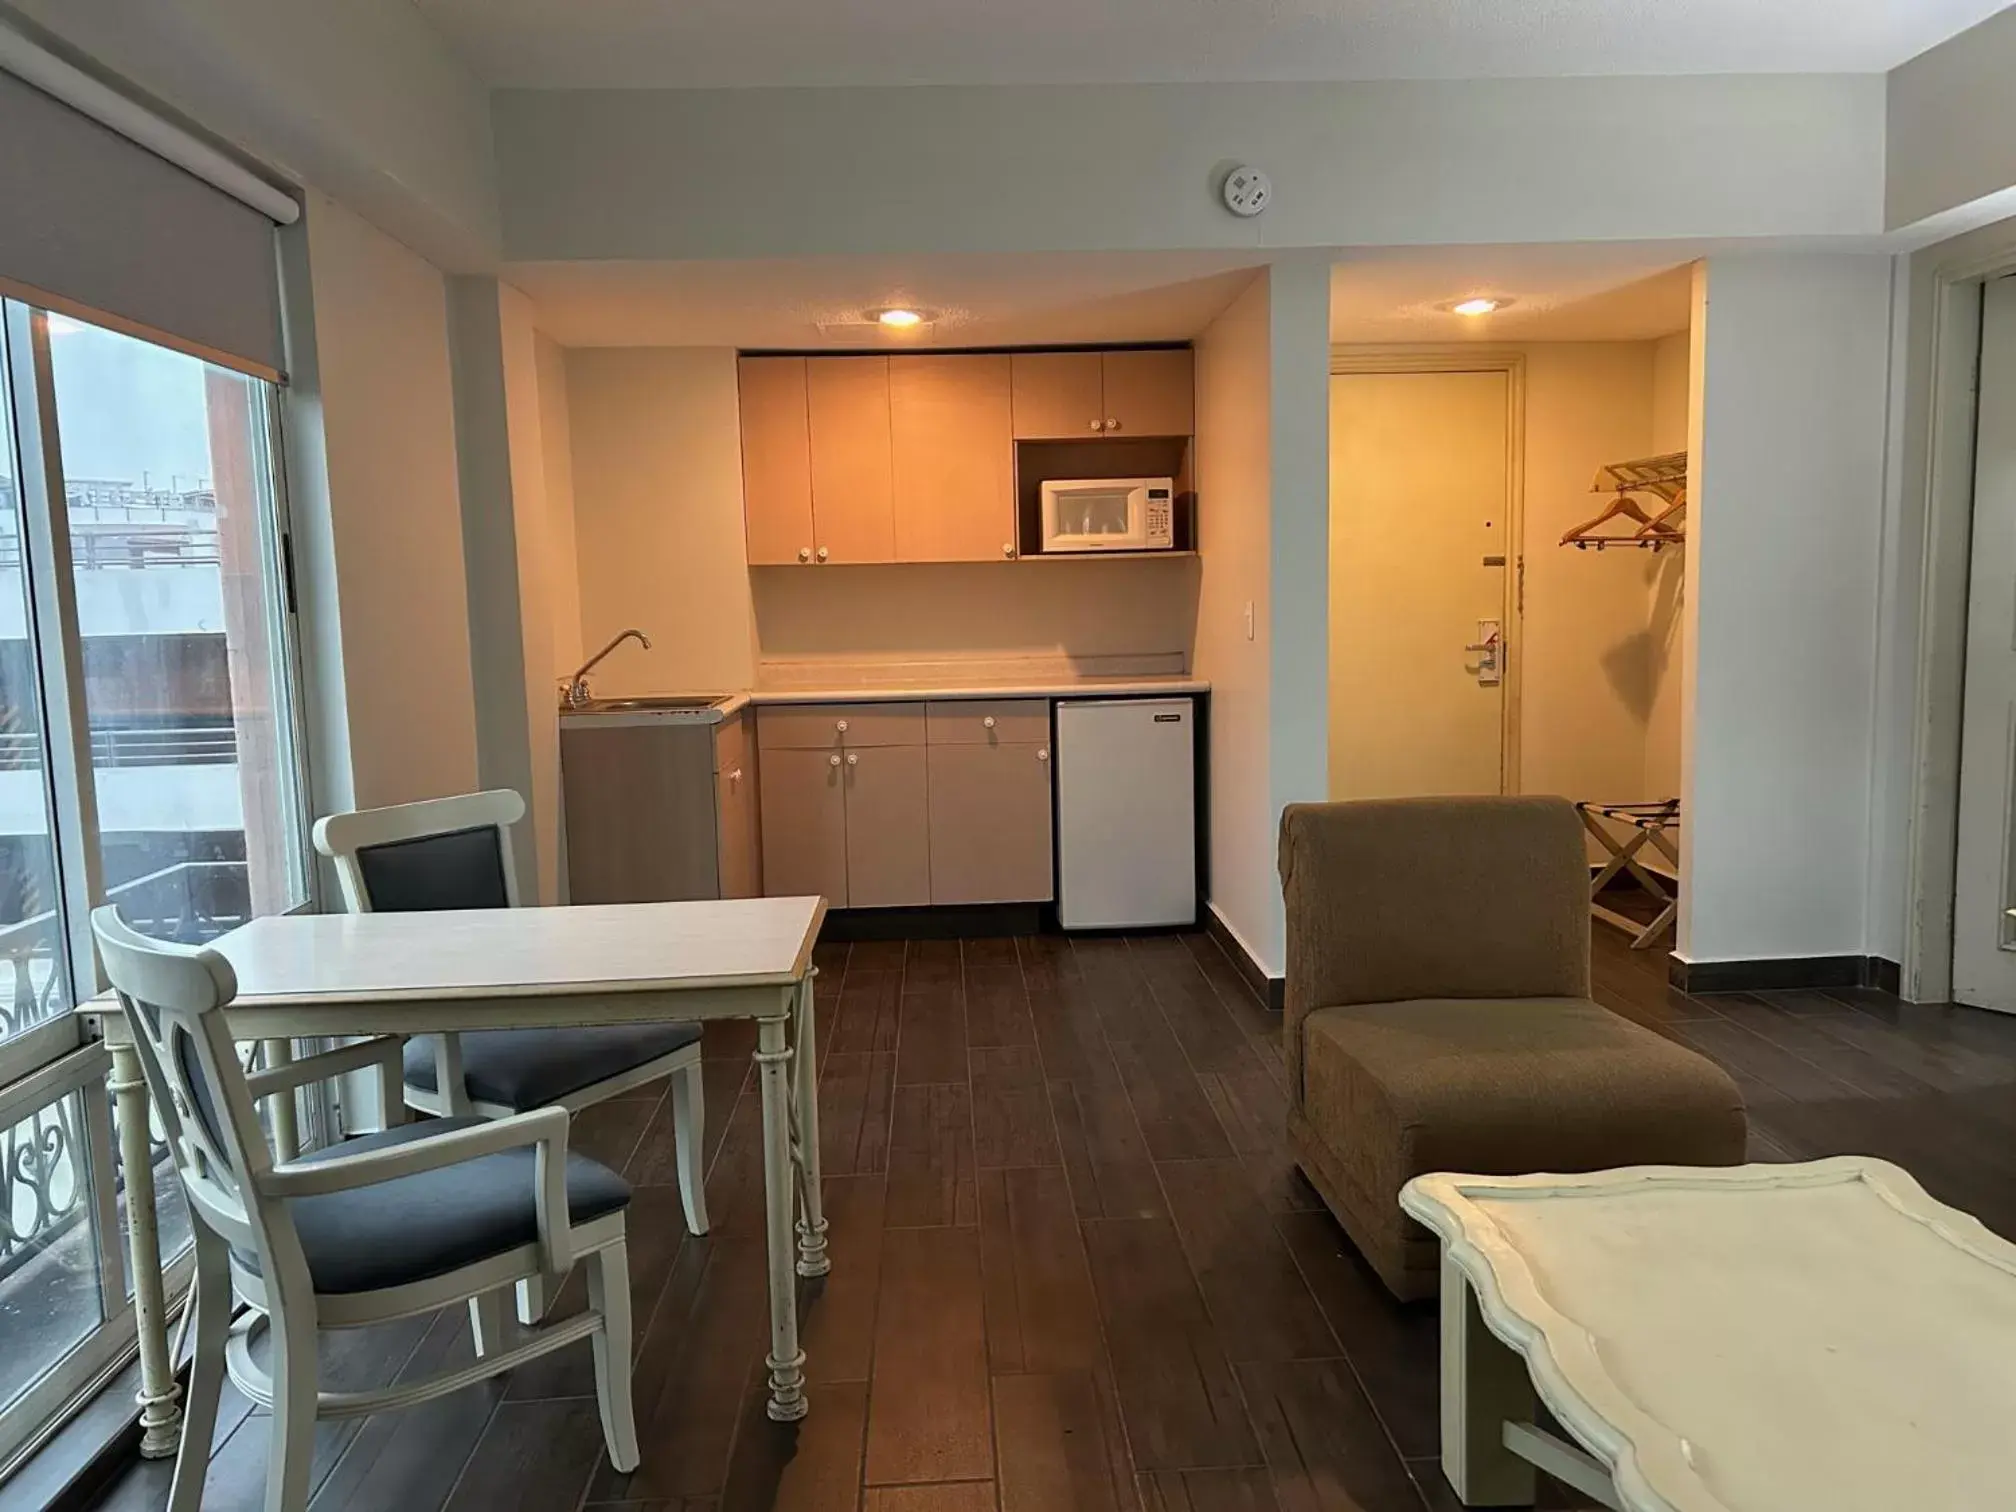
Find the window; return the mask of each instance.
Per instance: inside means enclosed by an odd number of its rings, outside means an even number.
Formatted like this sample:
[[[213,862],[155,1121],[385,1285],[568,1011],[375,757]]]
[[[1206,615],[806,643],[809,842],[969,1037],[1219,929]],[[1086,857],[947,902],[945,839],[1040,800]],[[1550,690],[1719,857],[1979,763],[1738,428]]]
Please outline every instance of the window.
[[[151,1172],[120,1168],[105,1048],[85,1038],[70,1010],[97,985],[87,923],[90,907],[112,901],[138,929],[191,944],[207,940],[253,916],[305,905],[310,883],[274,385],[122,332],[0,298],[0,1473],[52,1414],[115,1361],[133,1338],[132,1279],[125,1249],[125,1195],[133,1180],[153,1181],[159,1197],[160,1264],[173,1270],[188,1241],[188,1218],[155,1129]]]

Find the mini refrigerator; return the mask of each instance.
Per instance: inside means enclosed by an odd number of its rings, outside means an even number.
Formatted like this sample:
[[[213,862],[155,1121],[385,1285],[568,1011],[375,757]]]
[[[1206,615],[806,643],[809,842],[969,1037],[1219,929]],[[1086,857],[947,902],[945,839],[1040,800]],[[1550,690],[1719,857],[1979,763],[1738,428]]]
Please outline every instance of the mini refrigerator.
[[[1060,924],[1066,929],[1112,929],[1195,924],[1197,901],[1194,752],[1196,708],[1193,698],[1061,700],[1056,705],[1055,751]]]

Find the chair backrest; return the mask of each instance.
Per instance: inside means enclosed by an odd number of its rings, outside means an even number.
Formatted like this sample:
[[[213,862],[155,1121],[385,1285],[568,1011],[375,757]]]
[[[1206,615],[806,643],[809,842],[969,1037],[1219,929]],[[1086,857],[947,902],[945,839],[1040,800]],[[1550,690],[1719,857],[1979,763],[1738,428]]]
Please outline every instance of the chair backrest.
[[[317,850],[334,861],[349,912],[395,912],[516,907],[519,895],[509,830],[526,812],[521,795],[508,789],[490,791],[328,816],[317,822],[313,836]]]
[[[279,1220],[285,1236],[274,1233],[273,1214],[261,1210],[257,1190],[273,1163],[249,1084],[219,1010],[236,995],[236,978],[228,961],[214,951],[154,939],[135,932],[109,904],[94,911],[91,922],[103,970],[123,1007],[150,1092],[191,1205],[200,1219],[235,1243],[269,1251],[275,1243],[298,1245],[289,1222]]]
[[[1285,1044],[1299,1090],[1300,1020],[1309,1012],[1329,1006],[1442,998],[1587,997],[1590,978],[1589,874],[1581,820],[1564,798],[1485,796],[1290,805],[1281,819],[1279,862],[1286,913]]]

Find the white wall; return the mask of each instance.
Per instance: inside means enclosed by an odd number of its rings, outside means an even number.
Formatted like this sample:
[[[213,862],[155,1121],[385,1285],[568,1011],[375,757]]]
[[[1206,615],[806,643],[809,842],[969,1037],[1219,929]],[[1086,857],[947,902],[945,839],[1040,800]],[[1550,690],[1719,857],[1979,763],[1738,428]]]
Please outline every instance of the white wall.
[[[750,687],[755,679],[755,640],[744,536],[735,352],[726,348],[570,349],[566,355],[582,643],[592,653],[625,627],[641,627],[655,644],[651,653],[627,643],[598,668],[592,683],[600,696],[722,691]]]
[[[495,175],[488,93],[414,7],[402,0],[146,0],[12,0],[14,10],[292,178],[327,192],[448,270],[474,271],[494,266],[499,239]]]
[[[1196,473],[1200,502],[1199,535],[1202,565],[1192,666],[1212,684],[1209,732],[1209,898],[1211,907],[1265,970],[1279,974],[1283,965],[1269,764],[1271,709],[1270,512],[1271,502],[1269,274],[1264,273],[1196,340]],[[1249,605],[1253,634],[1246,634]]]
[[[1889,258],[1840,254],[1753,254],[1710,258],[1697,271],[1692,484],[1686,568],[1683,771],[1687,845],[1679,953],[1690,962],[1862,954],[1866,950],[1879,585],[1890,367],[1892,270]]]
[[[760,660],[758,680],[767,683],[815,680],[828,668],[844,681],[858,668],[916,666],[926,663],[1068,664],[1083,674],[1184,669],[1188,663],[1197,612],[1198,560],[1174,558],[1167,560],[1021,562],[757,569],[751,576]]]
[[[572,433],[564,349],[543,333],[536,333],[534,350],[545,473],[544,480],[547,511],[547,545],[551,554],[550,571],[552,658],[548,670],[555,679],[565,678],[583,660],[579,574],[572,467]]]
[[[1652,688],[1649,713],[1646,723],[1643,792],[1648,799],[1676,796],[1681,790],[1682,609],[1685,584],[1685,552],[1662,551],[1641,566],[1648,597],[1647,617]],[[1662,454],[1687,450],[1691,407],[1690,362],[1691,336],[1681,331],[1654,345],[1651,454]]]
[[[1643,789],[1647,730],[1654,700],[1655,648],[1647,617],[1646,580],[1650,556],[1636,551],[1589,551],[1560,547],[1559,537],[1600,510],[1607,500],[1589,490],[1600,466],[1651,454],[1654,360],[1652,343],[1538,343],[1526,346],[1525,527],[1526,590],[1521,692],[1522,791],[1629,802],[1653,796]]]
[[[2006,9],[1894,70],[1888,77],[1888,118],[1886,212],[1888,226],[1901,228],[1953,213],[2016,186],[2016,95],[2009,83],[2016,75],[2016,9]]]
[[[1882,229],[1885,84],[1880,77],[1753,76],[1445,82],[671,91],[499,92],[494,103],[507,259],[716,258],[835,254],[1271,247],[1866,234]],[[1277,188],[1266,216],[1245,222],[1225,213],[1214,191],[1228,164],[1242,159],[1265,165]]]
[[[440,273],[408,249],[326,198],[310,195],[304,229],[289,240],[290,308],[298,309],[303,285],[313,297],[312,325],[296,331],[289,359],[298,379],[288,401],[294,465],[290,479],[310,654],[317,670],[310,701],[319,804],[374,806],[469,790],[477,779],[477,752],[445,289]]]

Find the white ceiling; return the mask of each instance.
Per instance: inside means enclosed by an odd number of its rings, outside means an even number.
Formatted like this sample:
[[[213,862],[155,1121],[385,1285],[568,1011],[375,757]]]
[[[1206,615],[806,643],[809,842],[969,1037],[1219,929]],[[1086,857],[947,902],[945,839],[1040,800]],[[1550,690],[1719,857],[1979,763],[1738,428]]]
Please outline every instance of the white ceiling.
[[[1259,254],[1221,253],[1008,255],[684,262],[563,262],[510,264],[503,275],[533,299],[542,329],[566,346],[726,346],[779,349],[1041,346],[1192,339],[1247,286]],[[1331,340],[1341,342],[1448,342],[1470,340],[1645,340],[1687,328],[1691,301],[1687,260],[1700,249],[1674,244],[1371,249],[1342,252],[1332,276]],[[868,322],[869,312],[892,305],[915,307],[932,317],[929,327],[896,335]],[[1477,293],[1510,299],[1507,309],[1481,320],[1455,316],[1440,307]]]
[[[1691,274],[1684,251],[1668,247],[1541,246],[1533,247],[1435,247],[1347,253],[1332,271],[1331,338],[1334,342],[1383,343],[1387,342],[1648,340],[1687,329],[1691,314]],[[1486,317],[1453,316],[1444,306],[1477,295],[1506,300],[1504,308]]]
[[[1073,344],[1188,339],[1207,325],[1244,287],[1259,257],[1235,253],[1197,254],[1079,254],[644,263],[532,263],[509,265],[502,276],[533,298],[542,328],[565,346],[683,345],[789,349]],[[868,312],[895,304],[916,308],[932,317],[930,327],[897,336],[865,322]]]
[[[1882,72],[2004,8],[2009,0],[414,0],[479,74],[495,85],[532,87],[681,87],[1122,81],[1449,78],[1748,72]]]

